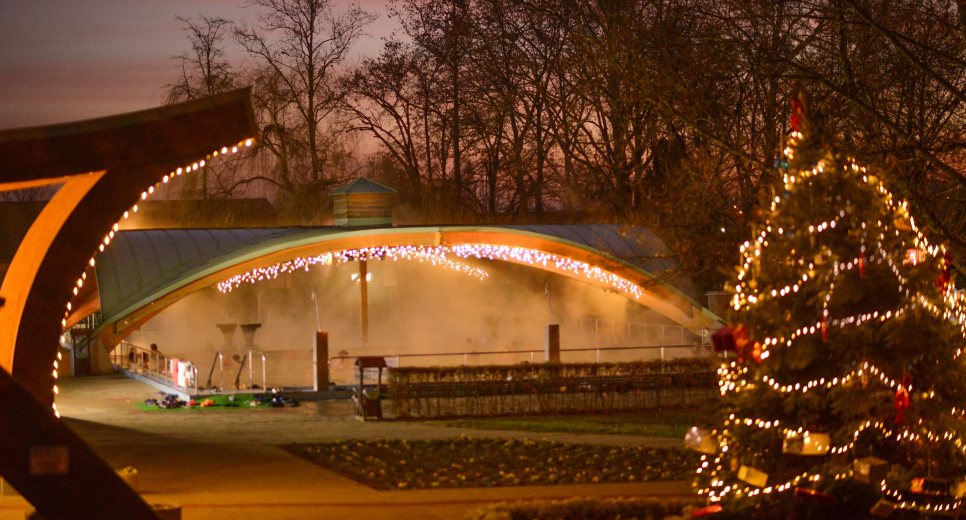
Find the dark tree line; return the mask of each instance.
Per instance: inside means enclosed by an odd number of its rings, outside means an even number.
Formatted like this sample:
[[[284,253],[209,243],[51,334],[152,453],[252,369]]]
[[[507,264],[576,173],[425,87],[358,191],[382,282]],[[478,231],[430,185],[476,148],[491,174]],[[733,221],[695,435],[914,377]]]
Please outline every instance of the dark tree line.
[[[235,25],[219,19],[184,20],[193,51],[180,56],[184,74],[168,88],[172,100],[204,95],[240,84],[252,84],[263,137],[251,160],[213,167],[214,180],[203,191],[231,197],[247,187],[270,189],[277,204],[296,222],[319,223],[328,190],[361,173],[397,188],[404,217],[413,222],[614,221],[647,226],[665,238],[700,285],[714,290],[725,277],[718,266],[728,266],[760,199],[772,196],[772,169],[789,131],[790,99],[800,89],[809,94],[809,109],[824,118],[828,131],[865,161],[884,164],[896,174],[886,182],[912,203],[917,220],[962,251],[966,242],[964,224],[966,121],[966,5],[945,0],[391,0],[390,11],[402,27],[379,54],[349,65],[349,50],[374,18],[371,13],[325,0],[256,0],[261,13],[255,23]],[[252,57],[244,68],[234,69],[224,58],[223,47],[233,42]],[[363,154],[355,144],[374,141]]]

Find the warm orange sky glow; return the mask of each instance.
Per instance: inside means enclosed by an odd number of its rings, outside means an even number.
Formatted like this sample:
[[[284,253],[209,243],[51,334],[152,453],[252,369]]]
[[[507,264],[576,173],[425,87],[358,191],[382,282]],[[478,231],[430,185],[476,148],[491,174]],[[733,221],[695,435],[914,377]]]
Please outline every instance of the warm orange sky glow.
[[[42,125],[85,119],[150,108],[161,104],[161,87],[171,81],[177,73],[177,61],[169,59],[188,50],[188,43],[176,16],[194,17],[199,14],[239,21],[255,21],[255,10],[242,7],[244,0],[158,0],[133,2],[122,0],[35,0],[28,2],[0,2],[0,129]],[[378,53],[382,46],[381,38],[391,33],[396,24],[388,16],[385,0],[357,0],[361,7],[379,13],[379,19],[370,29],[370,36],[357,43],[355,55]],[[240,62],[246,56],[234,52],[233,61]],[[336,0],[336,6],[349,6],[348,1]]]

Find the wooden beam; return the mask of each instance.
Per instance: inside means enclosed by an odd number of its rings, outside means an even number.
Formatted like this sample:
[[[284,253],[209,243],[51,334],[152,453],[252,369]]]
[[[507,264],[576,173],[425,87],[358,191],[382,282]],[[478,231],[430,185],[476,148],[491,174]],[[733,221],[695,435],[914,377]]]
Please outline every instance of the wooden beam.
[[[43,402],[53,403],[53,365],[57,352],[57,342],[77,280],[123,213],[141,199],[143,193],[173,170],[201,160],[214,151],[256,137],[257,129],[246,89],[202,100],[90,121],[0,132],[0,190],[69,179],[31,228],[17,252],[0,288],[0,295],[9,301],[0,312],[0,367],[6,367],[16,379]]]
[[[46,519],[65,518],[83,520],[94,520],[108,517],[138,520],[159,520],[150,506],[135,492],[75,433],[62,422],[48,405],[36,399],[28,389],[18,383],[5,370],[0,369],[0,444],[0,469],[4,478]]]

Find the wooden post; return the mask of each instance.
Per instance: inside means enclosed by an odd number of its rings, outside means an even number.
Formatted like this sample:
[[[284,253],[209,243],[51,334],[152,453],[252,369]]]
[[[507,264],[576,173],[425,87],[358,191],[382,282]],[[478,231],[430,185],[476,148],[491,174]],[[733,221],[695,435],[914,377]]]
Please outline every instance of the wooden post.
[[[360,270],[359,274],[360,282],[360,291],[361,299],[360,318],[361,340],[364,347],[369,341],[368,327],[368,297],[367,274],[367,261],[364,257],[360,259]]]
[[[559,324],[546,325],[545,357],[545,362],[560,362],[560,343]]]
[[[329,385],[328,348],[328,331],[317,331],[315,335],[315,343],[313,353],[314,377],[314,391],[318,392],[328,390]]]

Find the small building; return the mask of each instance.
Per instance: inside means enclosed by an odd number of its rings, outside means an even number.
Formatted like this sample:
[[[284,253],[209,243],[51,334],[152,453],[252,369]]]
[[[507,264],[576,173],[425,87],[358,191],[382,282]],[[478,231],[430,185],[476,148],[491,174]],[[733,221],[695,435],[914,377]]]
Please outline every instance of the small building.
[[[334,225],[347,227],[366,226],[392,226],[392,195],[397,192],[391,188],[361,177],[348,184],[329,193],[333,198]]]

